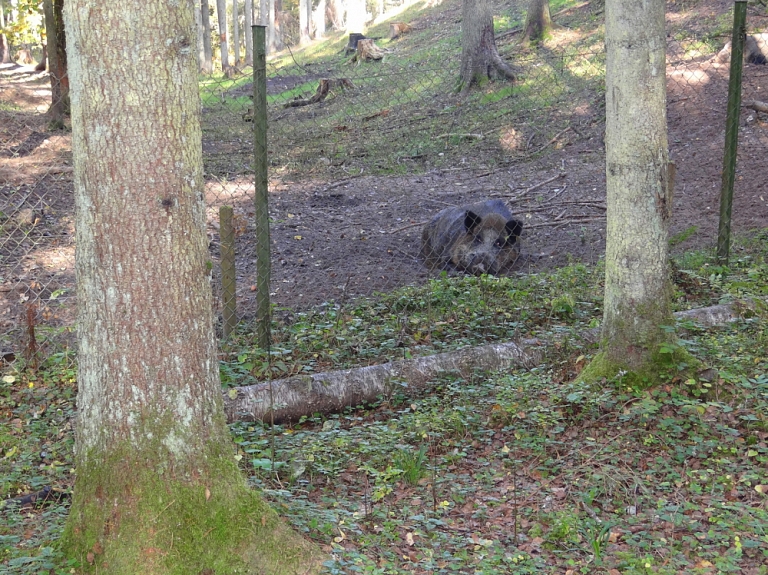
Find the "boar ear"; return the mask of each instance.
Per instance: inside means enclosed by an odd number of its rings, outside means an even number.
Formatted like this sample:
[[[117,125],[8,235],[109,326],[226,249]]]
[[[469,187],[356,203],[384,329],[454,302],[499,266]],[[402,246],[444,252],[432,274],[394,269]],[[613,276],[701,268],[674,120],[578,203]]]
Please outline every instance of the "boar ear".
[[[465,228],[468,232],[472,233],[475,228],[481,224],[482,218],[471,210],[467,210],[465,213],[465,217],[464,224]]]
[[[508,243],[514,243],[517,237],[519,237],[522,231],[523,226],[522,222],[514,219],[508,220],[505,225],[505,231],[511,241]]]

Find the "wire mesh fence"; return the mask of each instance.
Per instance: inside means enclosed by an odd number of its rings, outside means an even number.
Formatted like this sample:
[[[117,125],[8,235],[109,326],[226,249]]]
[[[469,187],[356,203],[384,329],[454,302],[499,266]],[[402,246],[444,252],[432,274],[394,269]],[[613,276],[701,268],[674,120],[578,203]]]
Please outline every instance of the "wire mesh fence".
[[[422,284],[445,270],[448,274],[517,273],[581,261],[594,262],[603,254],[605,218],[604,151],[604,56],[600,39],[570,51],[523,50],[499,40],[500,50],[519,75],[515,83],[491,82],[465,95],[457,94],[459,38],[415,29],[432,48],[425,52],[398,40],[374,40],[372,58],[355,50],[342,50],[300,63],[290,53],[267,62],[264,85],[268,131],[266,152],[254,139],[255,112],[253,75],[248,67],[241,76],[201,76],[204,167],[217,318],[223,316],[221,258],[220,208],[232,206],[231,233],[234,237],[236,317],[247,323],[266,317],[257,300],[264,281],[258,247],[270,246],[268,295],[278,321],[294,321],[297,310],[337,307],[353,299]],[[74,242],[71,162],[67,130],[51,130],[44,114],[51,100],[46,76],[26,68],[3,68],[3,81],[11,90],[0,111],[0,209],[3,229],[0,239],[0,351],[7,365],[73,359],[75,321]],[[670,149],[677,164],[675,236],[680,246],[711,244],[716,240],[729,64],[716,55],[725,38],[671,38],[667,71]],[[765,226],[768,193],[760,166],[767,142],[763,107],[767,66],[749,61],[744,68],[743,100],[749,104],[740,122],[734,222],[742,228]],[[514,336],[525,309],[521,301],[510,309],[495,309],[483,316],[491,338]],[[478,228],[482,240],[474,247],[447,232]],[[268,214],[254,200],[261,177],[267,193]],[[507,289],[483,275],[472,285],[483,290]],[[445,209],[455,217],[442,228],[431,221]],[[253,168],[263,159],[268,173],[256,179]],[[405,291],[401,295],[411,306],[420,296]],[[403,311],[403,333],[415,336]]]

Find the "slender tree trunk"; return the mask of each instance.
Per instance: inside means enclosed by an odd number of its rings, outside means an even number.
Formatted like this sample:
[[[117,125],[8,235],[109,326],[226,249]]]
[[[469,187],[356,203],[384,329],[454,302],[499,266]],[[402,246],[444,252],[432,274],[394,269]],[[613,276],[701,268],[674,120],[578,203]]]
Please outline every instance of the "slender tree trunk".
[[[537,41],[545,37],[550,33],[552,24],[550,10],[549,0],[529,0],[529,3],[524,28],[523,41]]]
[[[497,77],[514,80],[515,75],[511,67],[502,60],[498,52],[495,41],[493,26],[492,8],[489,0],[462,0],[462,49],[459,88],[462,92],[466,92],[472,85],[479,84],[493,77]]]
[[[673,325],[668,255],[668,232],[672,206],[673,169],[669,162],[666,121],[665,8],[664,0],[606,0],[606,136],[607,212],[606,266],[602,352],[587,368],[587,372],[609,377],[620,370],[642,373],[658,373],[660,346],[674,340],[674,335],[663,328]]]
[[[211,74],[213,70],[213,62],[211,36],[210,9],[209,0],[201,0],[200,5],[200,9],[202,32],[202,47],[203,51],[201,67],[201,72],[205,74]]]
[[[233,0],[233,15],[232,19],[233,25],[233,30],[232,45],[234,56],[234,62],[235,66],[240,66],[240,46],[239,23],[239,0]]]
[[[67,0],[65,5],[72,86],[72,136],[76,211],[78,302],[78,413],[76,435],[77,474],[72,505],[62,542],[63,549],[87,572],[120,575],[182,573],[300,573],[317,571],[316,551],[284,526],[254,492],[249,491],[237,467],[223,411],[211,309],[210,258],[207,247],[200,118],[193,0],[171,3],[160,0],[127,0],[95,3],[90,0]]]
[[[254,22],[253,14],[254,6],[253,0],[245,0],[244,9],[244,22],[245,28],[244,32],[245,38],[245,64],[251,66],[253,63],[253,35],[252,26]]]
[[[310,31],[311,9],[311,0],[299,0],[299,37],[300,45],[306,45],[310,40]]]
[[[51,84],[52,101],[48,112],[50,116],[52,125],[63,126],[63,120],[70,112],[69,79],[67,68],[67,58],[66,41],[64,21],[62,12],[64,0],[44,0],[43,5],[48,48],[47,52],[48,60],[48,67]]]
[[[229,58],[229,50],[227,18],[226,0],[216,0],[220,50],[220,54],[222,70],[225,74],[229,74],[230,67]]]

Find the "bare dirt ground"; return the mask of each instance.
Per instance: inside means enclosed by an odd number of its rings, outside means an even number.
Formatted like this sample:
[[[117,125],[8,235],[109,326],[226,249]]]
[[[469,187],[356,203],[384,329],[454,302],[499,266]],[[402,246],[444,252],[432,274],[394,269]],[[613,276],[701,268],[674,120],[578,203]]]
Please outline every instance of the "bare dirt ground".
[[[505,198],[514,213],[524,221],[522,254],[511,274],[528,273],[578,261],[595,262],[605,251],[605,178],[602,116],[597,111],[562,133],[538,155],[513,159],[502,167],[465,169],[461,165],[418,175],[389,177],[365,176],[336,181],[270,181],[273,301],[279,306],[302,308],[328,301],[342,301],[423,282],[437,272],[425,269],[418,255],[422,223],[442,208],[492,197]],[[0,243],[0,332],[4,334],[3,350],[17,348],[28,303],[37,302],[38,322],[57,328],[74,325],[74,272],[73,188],[69,132],[49,132],[44,113],[50,96],[45,75],[33,72],[30,67],[5,67],[0,72],[0,206],[4,236]],[[671,42],[668,59],[669,137],[671,156],[678,163],[672,235],[688,230],[696,230],[674,250],[710,248],[716,239],[729,66],[707,57],[683,61]],[[739,233],[768,226],[768,185],[764,166],[768,142],[766,117],[745,109],[740,120],[740,142],[732,227]],[[210,182],[209,198],[217,203],[233,203],[244,222],[238,240],[238,300],[243,318],[253,314],[254,252],[250,182],[243,175],[227,199],[210,191],[221,182]],[[744,69],[744,100],[766,98],[768,66],[749,65]],[[211,207],[209,227],[213,256],[217,254],[218,229],[216,211]]]

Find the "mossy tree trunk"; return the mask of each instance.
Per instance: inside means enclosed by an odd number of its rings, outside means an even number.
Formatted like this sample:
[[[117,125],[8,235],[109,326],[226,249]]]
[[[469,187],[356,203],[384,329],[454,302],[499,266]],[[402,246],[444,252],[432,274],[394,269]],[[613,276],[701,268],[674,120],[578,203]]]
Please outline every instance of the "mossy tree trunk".
[[[489,0],[462,0],[462,44],[461,67],[459,83],[459,90],[465,93],[472,85],[479,84],[493,77],[514,80],[515,74],[511,67],[501,59],[496,45],[493,25],[492,6]]]
[[[116,575],[183,573],[294,573],[314,570],[316,551],[284,526],[254,492],[249,490],[237,467],[224,418],[211,309],[210,263],[207,249],[195,24],[195,0],[171,3],[160,0],[129,0],[93,3],[87,0],[66,0],[65,15],[69,52],[76,210],[79,354],[78,359],[79,415],[76,427],[76,480],[71,511],[63,539],[64,549],[88,571]]]
[[[537,41],[547,36],[551,30],[552,24],[550,9],[549,0],[529,0],[529,3],[524,26],[523,42]]]
[[[669,162],[666,121],[664,0],[606,0],[606,138],[607,206],[606,271],[601,354],[587,367],[586,374],[610,376],[623,369],[641,375],[644,381],[651,381],[658,371],[659,353],[675,336],[665,327],[674,325],[671,310],[671,286],[669,277],[668,234],[672,204],[673,170]]]

